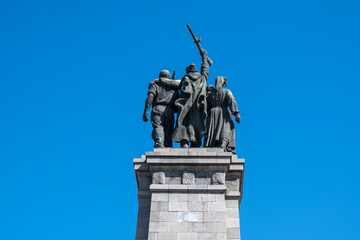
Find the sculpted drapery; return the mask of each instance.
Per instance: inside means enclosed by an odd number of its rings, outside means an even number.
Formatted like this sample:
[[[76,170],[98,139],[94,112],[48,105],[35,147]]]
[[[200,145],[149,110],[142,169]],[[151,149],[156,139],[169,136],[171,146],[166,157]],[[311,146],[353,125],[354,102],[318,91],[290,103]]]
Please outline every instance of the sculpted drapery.
[[[180,90],[180,97],[175,101],[175,105],[179,108],[178,116],[177,116],[175,129],[172,138],[173,142],[181,143],[181,146],[186,147],[190,142],[192,147],[200,147],[202,144],[202,138],[206,132],[206,117],[207,113],[206,94],[206,85],[209,74],[209,66],[206,60],[207,55],[204,51],[201,69],[201,73],[197,72],[195,64],[190,64],[186,69],[186,73],[181,80],[160,80],[160,82],[166,85]]]
[[[236,115],[236,121],[240,123],[240,116],[236,101],[232,94],[230,90],[222,88],[225,83],[226,85],[226,78],[222,77],[216,77],[216,88],[213,88],[213,86],[208,86],[207,100],[208,108],[208,114],[206,124],[207,128],[207,132],[204,139],[204,147],[221,147],[226,151],[235,153],[235,128],[233,119],[232,115]]]

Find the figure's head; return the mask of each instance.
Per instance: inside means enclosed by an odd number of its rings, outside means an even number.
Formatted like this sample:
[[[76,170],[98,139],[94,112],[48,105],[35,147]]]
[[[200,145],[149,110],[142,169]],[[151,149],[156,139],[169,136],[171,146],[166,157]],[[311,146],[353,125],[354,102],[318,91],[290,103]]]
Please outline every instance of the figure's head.
[[[166,78],[170,79],[170,72],[167,70],[162,70],[159,75],[159,78]]]
[[[218,76],[217,78],[216,76],[215,83],[215,88],[218,90],[220,90],[224,85],[227,86],[227,81],[226,77]]]
[[[192,63],[193,64],[188,65],[186,68],[186,73],[193,72],[197,72],[196,65]]]

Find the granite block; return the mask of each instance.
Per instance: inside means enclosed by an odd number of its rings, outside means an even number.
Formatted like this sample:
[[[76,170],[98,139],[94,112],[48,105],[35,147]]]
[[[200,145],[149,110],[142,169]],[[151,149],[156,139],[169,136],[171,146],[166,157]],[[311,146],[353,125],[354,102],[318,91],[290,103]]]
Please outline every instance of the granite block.
[[[240,240],[239,219],[239,201],[241,197],[244,161],[220,148],[158,148],[151,152],[147,152],[142,158],[134,159],[134,167],[139,189],[138,193],[139,205],[136,240],[190,240],[207,239],[226,240],[235,239]]]

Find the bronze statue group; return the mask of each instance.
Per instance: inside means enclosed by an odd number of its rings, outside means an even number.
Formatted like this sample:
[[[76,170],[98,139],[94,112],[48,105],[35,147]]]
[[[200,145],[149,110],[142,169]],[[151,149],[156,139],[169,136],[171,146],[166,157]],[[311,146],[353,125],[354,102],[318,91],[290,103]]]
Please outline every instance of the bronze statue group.
[[[211,85],[206,86],[209,74],[209,64],[211,61],[207,56],[207,52],[199,47],[202,58],[202,63],[200,73],[198,72],[195,64],[190,64],[186,69],[186,74],[179,80],[171,79],[169,71],[166,70],[160,71],[159,78],[150,83],[143,116],[144,122],[148,121],[148,117],[150,106],[152,106],[151,117],[151,121],[153,128],[152,137],[155,143],[154,148],[165,147],[172,147],[172,142],[180,143],[181,147],[200,147],[202,144],[202,139],[204,136],[204,147],[218,147],[224,149],[224,151],[235,153],[235,129],[232,115],[235,116],[236,122],[240,123],[240,116],[236,101],[230,90],[222,88],[227,85],[227,78],[220,76],[216,77],[215,82],[215,88]],[[177,113],[176,124],[174,114]]]

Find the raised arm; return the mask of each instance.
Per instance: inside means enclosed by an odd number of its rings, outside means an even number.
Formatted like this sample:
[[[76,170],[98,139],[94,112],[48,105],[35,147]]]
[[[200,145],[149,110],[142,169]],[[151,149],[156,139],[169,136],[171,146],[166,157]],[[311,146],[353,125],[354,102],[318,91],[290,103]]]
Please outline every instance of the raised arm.
[[[208,60],[207,56],[207,52],[204,50],[199,52],[202,57],[201,73],[205,78],[206,82],[207,81],[209,74],[209,64],[207,58]]]

